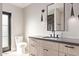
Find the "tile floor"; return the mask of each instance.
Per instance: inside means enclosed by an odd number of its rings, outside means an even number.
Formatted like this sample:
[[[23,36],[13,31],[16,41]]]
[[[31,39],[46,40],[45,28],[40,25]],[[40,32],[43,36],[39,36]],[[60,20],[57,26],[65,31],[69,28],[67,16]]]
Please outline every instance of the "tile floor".
[[[29,56],[28,52],[27,54],[17,54],[17,52],[15,50],[14,52],[10,51],[9,52],[5,52],[1,55],[4,56]]]

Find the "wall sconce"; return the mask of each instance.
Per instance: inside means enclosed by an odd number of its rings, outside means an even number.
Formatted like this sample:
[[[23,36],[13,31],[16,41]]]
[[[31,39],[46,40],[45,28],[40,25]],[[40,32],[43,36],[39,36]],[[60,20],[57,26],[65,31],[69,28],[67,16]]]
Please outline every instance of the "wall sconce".
[[[46,11],[44,9],[40,11],[42,12],[41,16],[41,23],[43,20],[43,13]]]
[[[79,14],[78,17],[79,19]]]

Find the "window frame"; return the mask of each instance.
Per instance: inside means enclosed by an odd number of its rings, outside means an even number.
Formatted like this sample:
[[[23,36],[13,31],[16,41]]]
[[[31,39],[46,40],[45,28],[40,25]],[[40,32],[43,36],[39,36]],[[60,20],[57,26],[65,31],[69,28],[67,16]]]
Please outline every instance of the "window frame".
[[[11,50],[11,13],[3,11],[2,14],[3,16],[3,14],[8,15],[8,33],[9,31],[8,36],[8,43],[9,41],[8,45],[10,46],[3,48],[2,47],[2,52],[6,52]]]

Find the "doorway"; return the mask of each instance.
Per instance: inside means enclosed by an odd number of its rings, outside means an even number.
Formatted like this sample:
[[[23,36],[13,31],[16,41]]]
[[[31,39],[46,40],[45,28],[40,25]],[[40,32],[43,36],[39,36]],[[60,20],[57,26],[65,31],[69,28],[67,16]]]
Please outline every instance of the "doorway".
[[[2,12],[2,51],[5,52],[12,50],[11,49],[11,13],[6,12]]]

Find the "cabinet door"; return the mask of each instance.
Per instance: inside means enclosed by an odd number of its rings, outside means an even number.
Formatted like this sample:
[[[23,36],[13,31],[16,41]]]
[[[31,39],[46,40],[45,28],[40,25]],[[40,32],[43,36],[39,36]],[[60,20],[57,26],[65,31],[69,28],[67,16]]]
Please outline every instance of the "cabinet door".
[[[43,50],[43,55],[46,56],[58,56],[58,51],[54,50],[50,47],[45,48],[45,46]]]
[[[66,48],[67,44],[59,43],[59,56],[67,56],[68,54],[68,49],[67,46]]]
[[[39,45],[36,39],[30,39],[29,42],[29,54],[33,56],[37,56],[38,54],[38,47]]]
[[[43,55],[46,56],[58,56],[58,43],[54,42],[42,41],[43,47]]]
[[[29,54],[32,56],[37,56],[38,52],[38,50],[36,46],[32,45],[31,45],[29,49],[30,49]]]
[[[79,56],[79,46],[71,45],[70,45],[68,49],[68,51],[69,55],[74,56]]]
[[[44,47],[40,46],[38,48],[38,56],[44,56],[43,52],[43,48]]]
[[[60,43],[54,42],[46,41],[42,41],[42,43],[41,43],[44,47],[48,47],[54,50],[58,51],[58,44]]]
[[[59,55],[62,56],[60,55],[64,56],[62,55],[67,56],[79,56],[79,46],[72,45],[66,44],[64,44],[60,43],[59,46]]]

